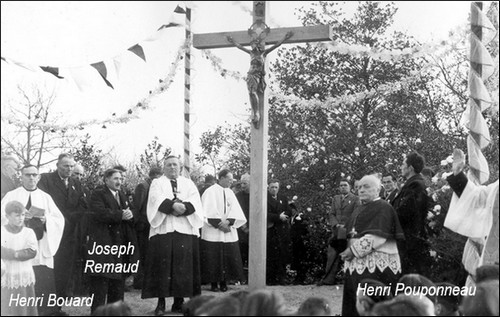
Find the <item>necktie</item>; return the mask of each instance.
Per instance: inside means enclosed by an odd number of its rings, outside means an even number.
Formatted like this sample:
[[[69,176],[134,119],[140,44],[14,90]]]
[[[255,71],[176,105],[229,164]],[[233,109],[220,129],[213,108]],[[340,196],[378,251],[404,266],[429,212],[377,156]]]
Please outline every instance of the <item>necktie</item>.
[[[172,188],[173,196],[174,194],[174,199],[175,199],[178,197],[176,196],[177,192],[177,183],[176,179],[171,179],[173,180],[170,180]]]
[[[117,190],[115,193],[115,198],[119,206],[121,206],[120,202],[119,193]]]
[[[32,205],[31,200],[31,193],[30,193],[29,197],[26,207],[27,211],[28,210],[30,209]]]
[[[68,178],[65,178],[64,181],[65,187],[68,188]]]

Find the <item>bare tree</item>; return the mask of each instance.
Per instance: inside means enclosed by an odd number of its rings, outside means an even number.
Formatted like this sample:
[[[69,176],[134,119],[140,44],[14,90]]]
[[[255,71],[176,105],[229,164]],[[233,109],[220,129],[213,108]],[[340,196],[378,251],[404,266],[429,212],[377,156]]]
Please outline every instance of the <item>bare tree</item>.
[[[28,88],[18,85],[18,98],[14,101],[9,101],[6,105],[2,107],[2,133],[1,137],[2,147],[2,152],[10,152],[18,156],[21,160],[23,164],[32,164],[40,167],[48,164],[56,160],[58,154],[62,151],[68,149],[71,142],[75,138],[67,133],[67,129],[60,126],[60,115],[56,114],[52,107],[56,98],[55,91],[49,92],[38,86],[34,86]]]

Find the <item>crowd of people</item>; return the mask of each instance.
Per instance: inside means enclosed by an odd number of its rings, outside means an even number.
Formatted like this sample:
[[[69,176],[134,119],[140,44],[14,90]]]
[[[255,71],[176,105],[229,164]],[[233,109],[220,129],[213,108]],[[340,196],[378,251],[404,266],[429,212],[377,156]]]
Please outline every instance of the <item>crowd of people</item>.
[[[146,180],[136,186],[132,201],[124,194],[122,186],[126,171],[121,165],[110,168],[103,173],[103,183],[90,192],[81,182],[84,171],[71,154],[63,153],[58,158],[55,171],[39,175],[38,167],[31,165],[20,166],[13,156],[2,157],[2,315],[64,315],[64,299],[80,296],[91,298],[90,314],[131,313],[124,301],[126,278],[133,276],[133,286],[141,291],[141,297],[158,299],[154,315],[164,315],[167,311],[165,298],[174,297],[170,312],[188,315],[331,315],[328,299],[312,297],[304,301],[297,312],[289,312],[280,295],[265,289],[252,292],[230,292],[225,296],[213,297],[202,292],[201,285],[210,284],[209,292],[228,292],[232,283],[248,283],[250,210],[250,174],[243,174],[236,189],[232,171],[224,169],[215,177],[208,175],[201,187],[182,175],[179,157],[167,156],[162,168],[152,167]],[[342,316],[412,314],[419,315],[498,314],[498,184],[485,188],[472,186],[464,172],[464,157],[456,153],[453,172],[447,179],[456,196],[452,201],[449,228],[469,238],[468,287],[476,286],[474,295],[459,285],[430,281],[430,247],[424,226],[430,202],[427,191],[425,158],[414,151],[407,155],[401,167],[402,184],[392,173],[364,175],[351,187],[350,181],[343,177],[338,184],[338,194],[331,198],[328,221],[331,233],[326,252],[327,258],[323,276],[316,286],[343,284]],[[295,284],[306,283],[304,236],[308,233],[308,215],[298,210],[294,202],[280,192],[280,180],[270,178],[268,182],[267,220],[266,285],[287,285],[287,266],[296,271]],[[460,296],[454,292],[429,294],[428,289],[458,289]],[[13,305],[13,298],[32,299],[31,305]],[[486,193],[478,201],[473,194],[482,190]],[[21,175],[21,185],[14,181],[18,169]],[[466,218],[473,214],[481,228]],[[50,306],[52,294],[61,299]]]

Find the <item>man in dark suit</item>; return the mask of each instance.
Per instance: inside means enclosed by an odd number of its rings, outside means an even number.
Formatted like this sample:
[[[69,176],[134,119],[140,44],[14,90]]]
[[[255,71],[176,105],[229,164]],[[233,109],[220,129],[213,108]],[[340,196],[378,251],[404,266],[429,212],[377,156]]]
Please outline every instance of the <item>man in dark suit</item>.
[[[15,189],[18,187],[15,177],[17,173],[19,167],[19,163],[17,159],[13,156],[1,156],[1,198],[2,200],[6,193]]]
[[[137,236],[140,260],[139,265],[139,270],[134,277],[133,287],[140,290],[142,287],[144,271],[144,265],[147,252],[150,229],[150,225],[147,216],[147,207],[149,188],[153,179],[160,177],[163,173],[161,167],[152,167],[149,172],[148,177],[145,181],[136,186],[133,197],[135,230]]]
[[[359,205],[359,198],[351,192],[351,187],[349,181],[343,177],[339,183],[339,188],[340,194],[333,197],[332,202],[332,208],[328,218],[329,224],[332,229],[332,235],[330,238],[327,249],[327,262],[324,276],[317,286],[326,285],[332,285],[336,284],[336,276],[341,267],[341,259],[339,255],[347,246],[347,238],[345,229],[345,225],[352,213],[355,207]]]
[[[205,176],[205,178],[204,185],[203,183],[199,190],[200,194],[200,196],[202,196],[205,190],[216,183],[216,178],[212,175],[209,174]]]
[[[382,185],[383,185],[385,189],[384,194],[383,199],[390,203],[393,201],[396,196],[398,192],[398,189],[396,183],[396,179],[394,175],[390,173],[387,173],[383,175],[382,180]]]
[[[405,240],[398,241],[398,249],[400,250],[402,269],[402,274],[417,273],[429,277],[431,263],[430,252],[430,248],[425,230],[425,221],[427,214],[430,200],[427,194],[425,182],[421,172],[425,165],[425,160],[423,156],[415,152],[407,155],[401,167],[402,175],[407,179],[400,191],[391,203],[398,215],[402,228],[404,232]]]
[[[91,261],[96,264],[110,264],[114,266],[111,270],[102,272],[98,270],[90,270],[86,273],[90,275],[90,290],[94,297],[91,309],[92,314],[98,306],[124,299],[125,278],[138,269],[138,262],[137,241],[133,225],[133,215],[126,197],[121,191],[122,175],[119,170],[109,169],[104,172],[105,186],[98,187],[93,192],[90,199],[89,239],[87,264]],[[99,246],[110,248],[114,247],[124,251],[124,254],[114,254],[117,252],[98,252]],[[124,270],[118,270],[121,266]]]
[[[80,182],[70,177],[75,165],[74,157],[70,154],[64,153],[58,156],[57,171],[42,174],[38,186],[42,190],[50,195],[65,218],[65,225],[62,239],[58,250],[54,258],[54,270],[56,285],[56,292],[58,297],[71,296],[73,291],[72,279],[75,263],[75,252],[77,252],[76,229],[87,209],[84,191]]]
[[[268,285],[284,285],[286,282],[286,264],[290,262],[290,225],[289,220],[292,216],[292,212],[289,206],[287,197],[279,193],[280,183],[277,179],[271,179],[268,183],[268,203],[267,212],[268,220],[267,239],[267,281]]]

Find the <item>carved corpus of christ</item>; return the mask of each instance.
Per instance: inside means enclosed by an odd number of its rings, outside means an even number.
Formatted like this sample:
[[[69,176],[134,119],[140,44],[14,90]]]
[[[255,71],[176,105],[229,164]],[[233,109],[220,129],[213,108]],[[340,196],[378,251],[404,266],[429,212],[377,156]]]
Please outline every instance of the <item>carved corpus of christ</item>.
[[[292,37],[293,32],[289,31],[282,39],[272,46],[265,50],[265,39],[271,30],[263,21],[258,20],[247,30],[252,39],[250,43],[251,49],[248,49],[236,42],[234,40],[230,35],[226,37],[228,42],[234,45],[239,49],[249,54],[250,56],[250,67],[246,79],[252,111],[251,117],[251,121],[256,129],[259,129],[260,121],[261,103],[261,99],[264,95],[266,87],[265,76],[265,57],[272,51],[281,45],[286,40]]]

